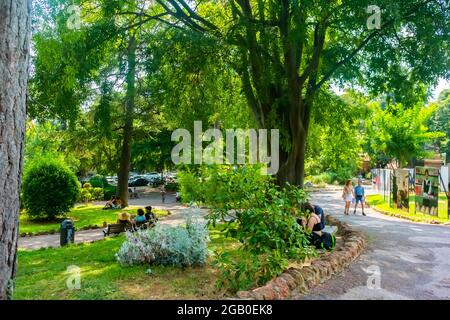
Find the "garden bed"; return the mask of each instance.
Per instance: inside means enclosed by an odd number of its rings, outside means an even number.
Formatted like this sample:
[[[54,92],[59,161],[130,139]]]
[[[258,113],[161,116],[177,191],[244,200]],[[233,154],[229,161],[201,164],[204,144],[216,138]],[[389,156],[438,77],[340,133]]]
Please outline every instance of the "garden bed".
[[[306,264],[291,267],[282,274],[261,287],[248,291],[242,291],[237,293],[237,297],[241,299],[272,300],[288,299],[291,296],[300,294],[305,295],[313,287],[326,281],[336,274],[341,272],[353,261],[358,257],[364,248],[365,244],[364,236],[361,233],[351,230],[349,226],[330,216],[326,216],[329,224],[338,226],[337,243],[336,247],[333,251],[320,254],[319,257]]]

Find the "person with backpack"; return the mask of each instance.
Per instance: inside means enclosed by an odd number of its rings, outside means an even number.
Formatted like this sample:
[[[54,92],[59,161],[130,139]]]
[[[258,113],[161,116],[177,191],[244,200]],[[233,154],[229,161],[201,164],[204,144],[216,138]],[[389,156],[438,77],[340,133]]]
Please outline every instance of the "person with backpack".
[[[363,186],[362,187],[362,182],[360,179],[358,182],[358,185],[354,188],[355,202],[354,214],[356,214],[358,203],[361,203],[362,211],[362,215],[365,216],[367,215],[364,212],[365,193],[365,190]]]
[[[325,227],[325,214],[323,210],[319,205],[313,205],[307,201],[302,207],[302,211],[308,214],[307,219],[299,219],[298,223],[302,225],[308,234],[310,244],[314,245],[317,249],[321,249],[332,250],[335,245],[335,236],[323,231]]]

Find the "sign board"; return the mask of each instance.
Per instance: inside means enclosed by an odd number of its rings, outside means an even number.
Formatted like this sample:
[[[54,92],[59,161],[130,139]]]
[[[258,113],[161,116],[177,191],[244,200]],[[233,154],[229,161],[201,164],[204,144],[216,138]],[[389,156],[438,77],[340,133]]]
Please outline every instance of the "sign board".
[[[391,205],[397,208],[402,210],[409,211],[409,178],[410,174],[408,169],[396,169],[394,171],[392,181],[393,181],[392,190],[392,200],[393,200]]]
[[[439,174],[439,168],[433,167],[416,167],[415,182],[415,201],[416,211],[427,214],[437,216],[438,214],[438,203],[440,179]]]

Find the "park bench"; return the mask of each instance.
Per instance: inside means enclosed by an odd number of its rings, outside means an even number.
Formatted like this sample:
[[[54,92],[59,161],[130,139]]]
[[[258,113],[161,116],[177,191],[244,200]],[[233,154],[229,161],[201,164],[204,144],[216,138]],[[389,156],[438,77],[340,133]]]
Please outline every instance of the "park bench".
[[[108,230],[103,230],[104,235],[105,237],[111,235],[117,235],[126,231],[131,230],[132,227],[131,224],[118,223],[116,224],[108,224],[107,229]]]

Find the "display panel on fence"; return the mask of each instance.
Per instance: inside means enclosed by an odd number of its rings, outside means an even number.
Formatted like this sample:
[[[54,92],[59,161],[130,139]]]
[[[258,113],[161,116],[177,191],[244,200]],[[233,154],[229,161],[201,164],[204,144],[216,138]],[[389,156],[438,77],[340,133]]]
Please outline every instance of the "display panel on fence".
[[[431,215],[438,216],[439,183],[439,169],[431,167],[416,167],[415,188],[415,202],[416,212],[419,212]]]
[[[394,171],[393,178],[392,196],[393,198],[392,205],[399,209],[406,210],[404,211],[409,211],[409,170],[405,169],[398,169]]]

